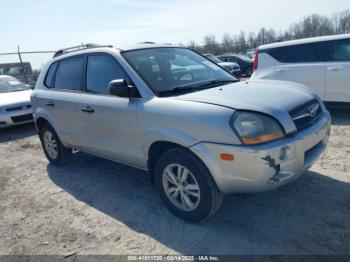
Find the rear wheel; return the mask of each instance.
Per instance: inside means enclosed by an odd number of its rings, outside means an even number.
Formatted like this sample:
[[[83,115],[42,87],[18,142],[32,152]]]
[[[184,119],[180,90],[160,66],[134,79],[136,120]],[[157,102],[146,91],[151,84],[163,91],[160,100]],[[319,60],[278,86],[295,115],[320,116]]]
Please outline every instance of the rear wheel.
[[[205,165],[195,156],[190,152],[181,148],[175,148],[164,153],[157,162],[155,170],[155,177],[158,190],[165,204],[173,214],[181,218],[190,222],[199,222],[205,220],[216,212],[222,201],[222,194],[217,187]]]
[[[64,147],[53,128],[49,124],[45,124],[40,128],[40,132],[39,134],[43,149],[46,156],[51,163],[55,165],[61,165],[65,163],[70,158],[71,154],[71,150],[65,147]]]

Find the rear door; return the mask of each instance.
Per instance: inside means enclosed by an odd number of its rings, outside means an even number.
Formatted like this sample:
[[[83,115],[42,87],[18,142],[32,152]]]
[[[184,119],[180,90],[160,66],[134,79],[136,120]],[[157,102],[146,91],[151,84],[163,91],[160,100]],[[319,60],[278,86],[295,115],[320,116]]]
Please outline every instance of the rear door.
[[[275,74],[277,79],[305,84],[309,87],[323,99],[325,98],[325,72],[326,67],[323,61],[321,45],[318,43],[309,43],[297,45],[274,48],[267,52],[275,59],[281,63],[274,68]]]
[[[82,139],[83,124],[82,124],[79,112],[79,104],[81,101],[82,88],[83,70],[84,60],[83,56],[74,56],[57,62],[52,65],[49,70],[45,80],[45,85],[49,88],[43,92],[43,96],[40,100],[43,106],[50,116],[52,122],[63,143],[73,147],[81,145]]]
[[[328,58],[327,56],[326,77],[326,90],[325,99],[326,101],[341,102],[350,102],[350,39],[339,40],[331,41],[327,42],[327,50]]]
[[[143,156],[138,130],[137,121],[137,107],[139,100],[138,98],[129,98],[113,96],[108,93],[108,85],[112,80],[119,79],[124,79],[131,83],[130,79],[120,65],[113,56],[102,53],[95,53],[87,56],[86,71],[86,91],[83,97],[84,103],[80,112],[81,118],[84,124],[84,132],[85,138],[84,149],[92,153],[103,156],[138,166]],[[87,111],[83,109],[91,109]]]

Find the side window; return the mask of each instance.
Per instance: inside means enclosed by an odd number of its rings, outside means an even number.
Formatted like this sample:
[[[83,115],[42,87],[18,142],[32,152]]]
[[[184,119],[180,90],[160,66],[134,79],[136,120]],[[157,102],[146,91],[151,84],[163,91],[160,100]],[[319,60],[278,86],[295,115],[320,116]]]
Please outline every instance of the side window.
[[[55,80],[54,88],[56,89],[79,90],[81,89],[81,84],[83,69],[83,57],[76,57],[64,60],[60,62],[56,73]]]
[[[342,40],[332,41],[328,42],[328,61],[350,61],[350,39],[346,39]]]
[[[318,43],[313,43],[309,44],[305,44],[275,48],[272,49],[268,51],[269,54],[277,60],[284,63],[291,63],[314,62],[318,62],[322,61],[321,56],[321,51],[320,44]]]
[[[89,92],[100,94],[108,94],[108,85],[110,81],[117,79],[121,79],[130,80],[117,61],[113,58],[109,56],[105,55],[91,55],[88,57],[87,68],[86,90]]]
[[[221,61],[226,62],[226,57],[224,56],[220,56],[218,57]]]
[[[46,75],[44,83],[46,87],[51,88],[53,87],[53,82],[54,74],[56,70],[58,63],[56,62],[52,64],[51,65]]]
[[[237,60],[235,57],[228,57],[227,60],[229,62],[235,62],[236,64]]]

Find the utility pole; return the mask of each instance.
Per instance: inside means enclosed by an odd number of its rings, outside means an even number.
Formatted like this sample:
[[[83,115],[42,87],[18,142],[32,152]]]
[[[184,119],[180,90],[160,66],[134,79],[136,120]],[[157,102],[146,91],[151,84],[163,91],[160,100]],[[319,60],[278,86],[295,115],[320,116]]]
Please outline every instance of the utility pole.
[[[18,44],[18,54],[21,66],[23,73],[23,74],[25,81],[26,84],[29,84],[28,81],[24,65],[22,60],[20,51],[19,46]]]

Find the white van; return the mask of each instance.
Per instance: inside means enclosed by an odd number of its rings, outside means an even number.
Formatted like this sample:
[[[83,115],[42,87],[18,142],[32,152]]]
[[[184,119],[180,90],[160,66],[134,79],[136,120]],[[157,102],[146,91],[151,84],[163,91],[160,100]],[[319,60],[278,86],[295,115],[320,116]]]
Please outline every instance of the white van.
[[[255,79],[271,79],[298,82],[306,85],[319,95],[325,102],[350,102],[350,34],[326,36],[281,42],[265,45],[258,47],[253,66],[255,71],[251,78]]]

